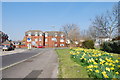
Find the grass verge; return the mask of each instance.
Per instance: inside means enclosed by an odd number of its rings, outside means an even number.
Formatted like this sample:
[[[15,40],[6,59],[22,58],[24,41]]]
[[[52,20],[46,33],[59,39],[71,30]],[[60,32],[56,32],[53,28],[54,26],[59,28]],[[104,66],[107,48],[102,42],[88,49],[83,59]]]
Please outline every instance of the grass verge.
[[[69,50],[70,51],[69,49],[56,49],[57,55],[58,53],[59,63],[59,69],[58,78],[89,78],[89,77],[85,68],[82,66],[78,64],[71,59],[70,58]]]

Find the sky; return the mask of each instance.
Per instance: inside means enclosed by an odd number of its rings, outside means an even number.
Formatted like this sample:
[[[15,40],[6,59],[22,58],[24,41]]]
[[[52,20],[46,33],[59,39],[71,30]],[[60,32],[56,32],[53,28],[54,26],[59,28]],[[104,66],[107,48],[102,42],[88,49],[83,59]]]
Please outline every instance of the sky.
[[[106,10],[112,10],[113,4],[114,6],[116,2],[3,2],[2,5],[2,31],[8,34],[10,39],[14,41],[15,40],[22,40],[26,31],[30,30],[34,30],[51,31],[59,31],[63,25],[64,26],[66,24],[76,24],[81,27],[80,28],[81,30],[88,29],[88,28],[91,24],[90,18],[91,19],[95,19],[93,18],[97,15],[100,15],[106,12]]]

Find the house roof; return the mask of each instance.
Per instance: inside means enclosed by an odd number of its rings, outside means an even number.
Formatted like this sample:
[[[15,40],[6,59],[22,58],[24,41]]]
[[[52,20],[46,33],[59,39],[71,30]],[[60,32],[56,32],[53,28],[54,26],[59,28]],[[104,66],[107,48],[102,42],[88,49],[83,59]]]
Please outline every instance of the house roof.
[[[40,30],[28,30],[30,31],[25,31],[28,32],[43,32]]]
[[[55,36],[56,33],[57,35],[58,36],[62,36],[60,35],[65,33],[64,32],[58,31],[45,31],[46,34],[47,32],[49,36]]]
[[[28,30],[30,31],[26,31],[25,34],[26,35],[28,35],[29,32],[31,32],[31,35],[35,35],[35,32],[38,32],[39,35],[39,32],[43,32],[40,30]]]

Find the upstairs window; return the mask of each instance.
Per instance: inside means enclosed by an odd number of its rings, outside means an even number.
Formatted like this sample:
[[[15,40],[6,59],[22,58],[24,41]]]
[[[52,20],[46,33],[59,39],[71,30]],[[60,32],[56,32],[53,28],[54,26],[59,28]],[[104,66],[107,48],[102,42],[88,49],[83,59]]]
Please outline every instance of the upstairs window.
[[[57,39],[56,38],[52,38],[52,42],[53,41],[57,42]]]
[[[45,42],[48,42],[48,39],[45,39]]]
[[[35,39],[35,42],[39,41],[37,40],[39,39]]]
[[[42,41],[42,38],[40,38],[39,41]]]
[[[40,31],[39,36],[42,36],[42,33]]]
[[[61,34],[61,38],[62,37],[65,35]]]
[[[31,36],[31,32],[28,32],[28,36]]]
[[[57,37],[57,33],[55,33],[55,37]]]
[[[27,38],[27,42],[31,42],[31,38]]]
[[[35,36],[38,36],[38,34],[39,33],[35,32]]]
[[[45,37],[48,37],[48,33],[45,33]]]
[[[64,39],[62,38],[61,37],[60,42],[64,42]]]

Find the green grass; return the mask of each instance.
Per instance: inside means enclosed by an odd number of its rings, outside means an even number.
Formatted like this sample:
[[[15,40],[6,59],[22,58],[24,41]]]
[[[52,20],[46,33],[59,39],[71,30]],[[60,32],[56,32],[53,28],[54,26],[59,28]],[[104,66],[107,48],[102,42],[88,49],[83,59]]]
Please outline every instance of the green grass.
[[[58,53],[59,63],[59,69],[58,78],[89,78],[89,77],[85,68],[82,66],[78,64],[71,59],[70,58],[69,49],[56,49],[57,55]]]

